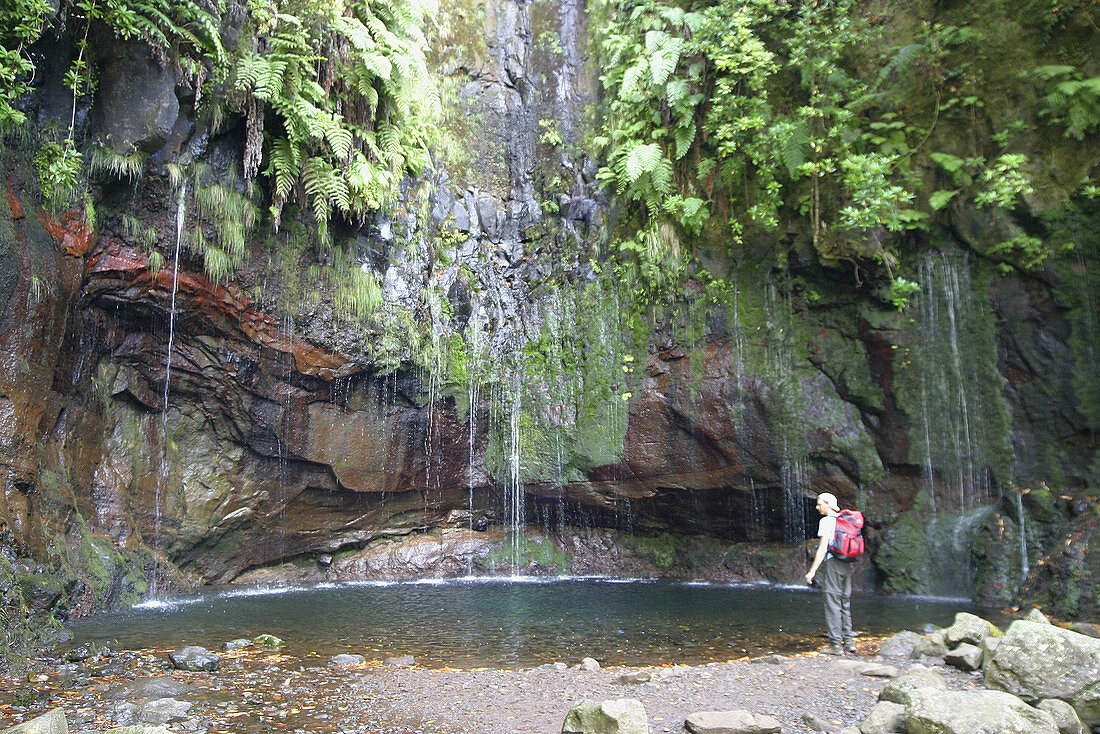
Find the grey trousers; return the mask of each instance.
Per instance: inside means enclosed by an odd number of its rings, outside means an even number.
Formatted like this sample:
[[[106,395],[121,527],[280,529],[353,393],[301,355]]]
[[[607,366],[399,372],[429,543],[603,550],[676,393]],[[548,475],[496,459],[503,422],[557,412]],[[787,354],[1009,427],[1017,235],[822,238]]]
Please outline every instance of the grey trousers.
[[[850,602],[855,563],[842,561],[834,558],[827,558],[824,564],[824,580],[825,614],[828,636],[831,642],[837,645],[851,641],[853,637]]]

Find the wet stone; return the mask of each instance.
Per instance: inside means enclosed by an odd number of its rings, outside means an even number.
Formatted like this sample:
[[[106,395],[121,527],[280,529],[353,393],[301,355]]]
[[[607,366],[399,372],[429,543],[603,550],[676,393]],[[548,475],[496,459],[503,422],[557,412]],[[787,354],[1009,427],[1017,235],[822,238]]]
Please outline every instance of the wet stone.
[[[172,665],[178,669],[196,672],[198,671],[207,672],[216,671],[220,666],[220,657],[204,648],[196,646],[187,646],[169,654]]]

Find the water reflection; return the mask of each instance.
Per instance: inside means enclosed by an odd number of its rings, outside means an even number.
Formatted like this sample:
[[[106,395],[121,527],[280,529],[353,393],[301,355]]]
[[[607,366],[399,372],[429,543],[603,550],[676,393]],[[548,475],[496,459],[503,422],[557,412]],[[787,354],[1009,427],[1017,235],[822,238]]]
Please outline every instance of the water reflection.
[[[795,588],[584,579],[536,580],[465,579],[441,582],[369,583],[276,589],[224,589],[189,598],[148,604],[72,624],[78,642],[94,641],[118,648],[173,647],[193,643],[217,651],[226,640],[269,633],[286,640],[285,653],[307,659],[351,651],[376,659],[413,654],[419,665],[434,667],[516,667],[593,657],[608,665],[696,664],[764,653],[814,649],[824,629],[821,597],[817,592]],[[957,611],[973,611],[970,601],[872,595],[853,596],[853,619],[866,635],[949,624]]]

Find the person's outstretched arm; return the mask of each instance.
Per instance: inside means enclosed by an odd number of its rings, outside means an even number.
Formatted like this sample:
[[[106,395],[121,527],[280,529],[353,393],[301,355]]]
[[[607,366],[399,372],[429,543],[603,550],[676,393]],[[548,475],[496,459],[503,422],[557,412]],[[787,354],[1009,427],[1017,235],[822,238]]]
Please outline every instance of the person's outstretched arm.
[[[829,540],[828,536],[822,536],[815,554],[813,562],[810,569],[805,576],[807,584],[812,584],[817,571],[825,559],[828,552]]]

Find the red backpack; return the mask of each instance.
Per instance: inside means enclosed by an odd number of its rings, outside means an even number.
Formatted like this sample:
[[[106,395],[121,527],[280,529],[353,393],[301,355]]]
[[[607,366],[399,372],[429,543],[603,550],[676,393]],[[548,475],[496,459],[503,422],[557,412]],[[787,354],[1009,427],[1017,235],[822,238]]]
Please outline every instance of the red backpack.
[[[864,524],[864,517],[860,511],[847,509],[841,509],[836,517],[836,528],[834,537],[830,543],[829,550],[835,558],[845,561],[855,561],[864,553],[865,545],[861,532]]]

